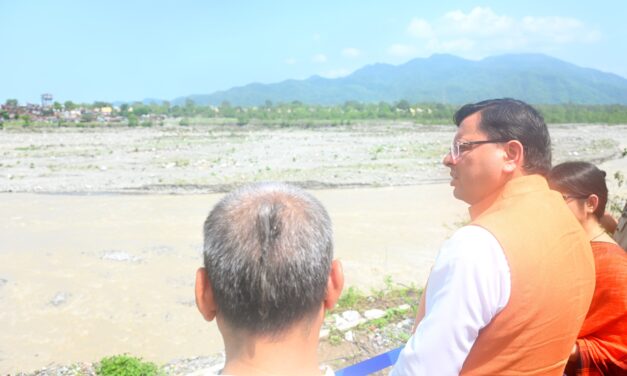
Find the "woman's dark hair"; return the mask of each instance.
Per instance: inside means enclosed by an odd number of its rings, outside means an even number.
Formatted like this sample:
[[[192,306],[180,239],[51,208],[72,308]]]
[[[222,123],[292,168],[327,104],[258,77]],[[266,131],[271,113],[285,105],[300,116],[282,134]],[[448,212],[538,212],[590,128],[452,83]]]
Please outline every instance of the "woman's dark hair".
[[[608,191],[605,179],[606,173],[591,163],[580,161],[570,161],[554,166],[550,172],[548,178],[549,184],[551,188],[565,194],[583,198],[594,194],[598,196],[599,202],[594,214],[599,221],[604,214],[608,196]]]

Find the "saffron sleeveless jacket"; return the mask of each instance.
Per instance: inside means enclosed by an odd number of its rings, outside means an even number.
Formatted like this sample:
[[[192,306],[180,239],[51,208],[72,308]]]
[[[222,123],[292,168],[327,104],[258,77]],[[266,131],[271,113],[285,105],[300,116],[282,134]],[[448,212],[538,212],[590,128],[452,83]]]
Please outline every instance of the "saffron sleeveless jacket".
[[[504,251],[511,272],[511,291],[508,303],[479,334],[462,368],[461,375],[550,375],[561,376],[591,302],[595,284],[594,261],[590,245],[582,228],[565,204],[561,195],[549,189],[546,180],[538,175],[529,175],[510,180],[498,193],[470,208],[472,224],[485,228],[498,240]]]

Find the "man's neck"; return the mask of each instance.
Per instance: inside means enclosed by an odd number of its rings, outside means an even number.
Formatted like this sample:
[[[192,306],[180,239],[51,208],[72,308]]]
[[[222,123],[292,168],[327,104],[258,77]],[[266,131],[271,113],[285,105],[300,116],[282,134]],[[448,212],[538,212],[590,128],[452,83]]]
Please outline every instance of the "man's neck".
[[[225,339],[226,364],[221,374],[228,375],[249,375],[253,376],[280,375],[321,375],[318,362],[317,352],[319,333],[319,327],[315,326],[308,330],[299,327],[284,334],[279,338],[244,336],[240,337],[235,335],[236,339]]]
[[[469,208],[469,213],[472,221],[477,218],[492,206],[508,189],[511,191],[520,191],[522,184],[526,187],[531,185],[536,186],[542,184],[546,186],[546,180],[539,175],[529,174],[524,174],[520,171],[516,171],[499,187],[476,203],[472,204]]]

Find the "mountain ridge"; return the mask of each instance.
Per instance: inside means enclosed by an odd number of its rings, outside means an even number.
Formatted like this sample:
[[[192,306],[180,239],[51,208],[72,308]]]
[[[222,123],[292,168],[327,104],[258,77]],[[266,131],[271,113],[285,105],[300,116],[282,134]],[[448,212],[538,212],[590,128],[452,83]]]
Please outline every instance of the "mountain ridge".
[[[627,104],[627,79],[615,74],[578,66],[543,54],[512,54],[492,56],[476,61],[447,54],[436,54],[426,58],[417,58],[398,65],[376,63],[363,66],[347,76],[332,79],[314,75],[302,80],[288,79],[271,84],[253,83],[207,94],[199,94],[176,98],[171,102],[182,106],[188,98],[201,105],[218,105],[227,100],[231,105],[246,106],[261,106],[268,100],[275,103],[298,101],[309,104],[332,105],[353,101],[372,103],[381,101],[390,102],[405,100],[412,102],[434,102],[460,104],[498,97],[512,97],[536,104],[557,104],[564,103],[587,104]]]

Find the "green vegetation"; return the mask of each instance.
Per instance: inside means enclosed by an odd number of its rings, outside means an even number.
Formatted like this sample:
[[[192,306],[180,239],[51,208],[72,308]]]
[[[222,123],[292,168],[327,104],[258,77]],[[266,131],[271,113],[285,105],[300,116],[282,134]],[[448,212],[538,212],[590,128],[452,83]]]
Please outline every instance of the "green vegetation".
[[[627,106],[621,105],[586,105],[565,104],[561,105],[539,105],[535,106],[543,115],[546,122],[550,124],[565,123],[594,123],[617,124],[623,124],[627,123]]]
[[[129,127],[134,127],[138,125],[139,123],[137,116],[133,114],[129,115],[128,114],[127,119],[128,123],[127,123]]]
[[[96,374],[99,376],[158,376],[165,375],[158,366],[150,362],[144,362],[139,358],[127,355],[117,355],[115,356],[107,357],[102,359],[96,369]]]
[[[339,329],[335,328],[331,328],[329,332],[328,340],[331,345],[336,346],[341,344],[344,338],[344,334]]]
[[[336,310],[340,309],[344,310],[349,309],[353,309],[357,306],[367,302],[367,298],[358,288],[351,286],[344,292],[338,300]]]
[[[382,317],[364,322],[351,329],[355,336],[361,338],[372,338],[373,334],[382,335],[397,345],[404,343],[409,339],[410,332],[394,325],[407,319],[414,320],[423,290],[418,288],[413,285],[407,286],[394,282],[391,276],[385,276],[384,281],[384,287],[380,289],[374,289],[367,295],[356,288],[350,287],[343,293],[336,306],[328,315],[336,314],[341,315],[344,311],[353,310],[363,312],[374,308],[383,309],[385,313]],[[331,325],[326,342],[334,347],[344,343],[345,333]],[[354,362],[359,361],[358,356],[347,360]],[[409,308],[400,306],[408,304]]]
[[[189,160],[185,159],[178,159],[174,161],[176,167],[185,167],[189,166],[190,162]]]
[[[24,127],[28,127],[32,125],[31,117],[29,115],[25,115],[21,117],[22,125]]]
[[[385,310],[385,316],[371,321],[366,324],[370,327],[382,328],[393,322],[401,321],[403,319],[407,316],[407,310],[401,310],[397,308],[389,308]]]
[[[297,101],[249,107],[232,106],[227,101],[218,106],[201,106],[189,101],[183,106],[171,106],[169,102],[158,104],[145,104],[138,102],[122,105],[118,108],[113,108],[111,115],[117,120],[103,121],[98,119],[95,112],[109,103],[99,102],[78,105],[68,101],[63,106],[65,110],[72,108],[82,108],[84,112],[81,116],[79,126],[108,126],[112,125],[145,126],[162,125],[164,119],[172,119],[168,123],[184,126],[191,125],[218,124],[243,126],[254,125],[285,127],[299,126],[304,127],[350,125],[357,122],[372,121],[407,121],[423,125],[444,124],[453,124],[453,115],[460,105],[433,103],[409,103],[406,99],[393,103],[382,102],[376,103],[364,103],[348,101],[341,105],[310,105]],[[541,104],[536,106],[549,124],[578,123],[627,124],[627,105],[593,105],[559,104],[547,105]],[[49,120],[33,122],[28,119],[6,119],[9,115],[0,115],[4,118],[5,126],[40,126],[61,125],[53,116]]]
[[[381,289],[374,289],[367,295],[358,289],[352,286],[345,290],[338,301],[335,308],[328,314],[339,313],[348,310],[366,310],[375,307],[386,307],[386,316],[379,320],[387,319],[387,321],[392,321],[399,317],[401,313],[397,307],[403,304],[408,304],[411,308],[410,310],[402,313],[403,315],[410,314],[411,316],[415,315],[415,310],[422,294],[423,289],[419,288],[412,284],[407,286],[394,282],[391,276],[385,276],[384,281],[385,287]]]

